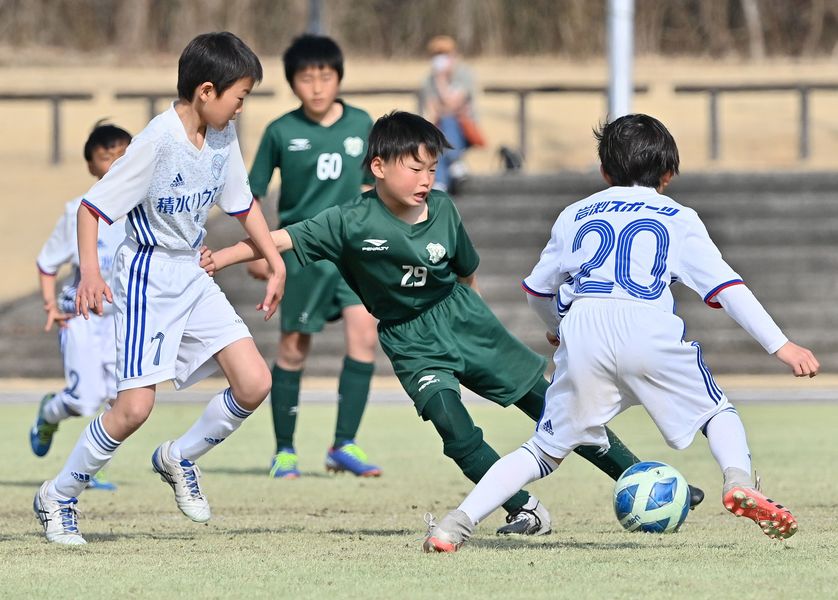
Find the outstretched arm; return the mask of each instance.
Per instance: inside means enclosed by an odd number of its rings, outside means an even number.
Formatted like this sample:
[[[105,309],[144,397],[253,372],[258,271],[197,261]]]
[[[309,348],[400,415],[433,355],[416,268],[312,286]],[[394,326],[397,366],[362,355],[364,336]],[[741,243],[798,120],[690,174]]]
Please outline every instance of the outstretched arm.
[[[44,310],[47,316],[47,320],[44,329],[45,333],[49,331],[56,322],[61,328],[67,327],[67,320],[72,316],[63,312],[58,308],[58,304],[56,298],[56,276],[39,271],[39,280],[43,303]]]
[[[216,272],[234,264],[251,261],[262,257],[262,254],[255,244],[252,239],[246,239],[232,246],[226,247],[212,253],[213,260]],[[293,248],[293,244],[289,235],[284,229],[276,230],[270,232],[271,239],[276,248],[279,253],[289,250]]]
[[[813,377],[818,373],[820,365],[811,351],[788,340],[758,300],[746,286],[742,284],[726,288],[715,297],[729,315],[770,353],[789,366],[797,377]]]

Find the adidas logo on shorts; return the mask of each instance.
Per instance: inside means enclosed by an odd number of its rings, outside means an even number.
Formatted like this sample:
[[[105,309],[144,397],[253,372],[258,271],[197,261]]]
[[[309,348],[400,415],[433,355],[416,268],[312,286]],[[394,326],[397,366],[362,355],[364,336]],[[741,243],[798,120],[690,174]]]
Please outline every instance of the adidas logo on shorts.
[[[547,421],[543,422],[542,426],[541,424],[541,429],[545,432],[550,435],[553,435],[553,430],[552,426],[551,421],[549,418]]]

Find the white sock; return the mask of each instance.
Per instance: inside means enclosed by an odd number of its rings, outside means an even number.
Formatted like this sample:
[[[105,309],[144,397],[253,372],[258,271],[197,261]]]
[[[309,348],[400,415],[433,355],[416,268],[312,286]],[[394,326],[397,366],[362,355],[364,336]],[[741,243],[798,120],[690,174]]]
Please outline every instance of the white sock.
[[[171,458],[179,461],[185,459],[195,461],[238,429],[244,421],[253,412],[244,409],[237,403],[232,394],[231,390],[228,388],[212,398],[198,421],[182,436],[174,441],[170,449]]]
[[[749,474],[751,473],[751,458],[744,427],[738,414],[735,410],[727,410],[716,415],[708,423],[705,430],[711,452],[723,472],[727,469],[732,467],[740,469]]]
[[[100,415],[89,423],[83,432],[61,471],[51,484],[48,493],[55,498],[64,500],[79,496],[96,473],[108,463],[121,443],[113,439],[105,430],[102,424],[102,415]]]
[[[67,402],[72,399],[64,390],[55,394],[44,406],[42,412],[42,416],[47,423],[56,424],[72,416],[78,416],[78,414],[72,407],[73,402]]]
[[[466,514],[475,525],[484,519],[526,485],[550,474],[559,464],[545,454],[532,442],[528,441],[518,449],[498,460],[481,479],[458,508]]]

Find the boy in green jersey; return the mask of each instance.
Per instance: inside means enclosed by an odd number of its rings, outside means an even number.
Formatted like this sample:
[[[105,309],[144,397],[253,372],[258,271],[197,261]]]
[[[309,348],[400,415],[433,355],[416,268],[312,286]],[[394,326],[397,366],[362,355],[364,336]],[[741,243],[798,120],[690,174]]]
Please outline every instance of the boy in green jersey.
[[[294,40],[283,56],[285,76],[293,92],[301,101],[301,106],[270,123],[264,133],[249,175],[251,189],[257,198],[265,197],[274,169],[280,169],[281,187],[278,205],[279,220],[284,227],[317,215],[328,208],[352,200],[372,178],[365,179],[362,163],[372,120],[366,112],[346,104],[337,98],[343,73],[343,59],[340,48],[328,37],[304,35]],[[274,478],[291,479],[299,477],[297,456],[293,444],[302,372],[311,346],[311,335],[322,330],[326,322],[344,318],[346,352],[338,390],[338,414],[333,444],[326,457],[327,470],[351,472],[359,476],[379,476],[382,470],[368,462],[366,455],[354,442],[367,401],[377,340],[376,322],[330,262],[323,261],[304,265],[290,254],[286,259],[289,286],[281,304],[280,335],[275,365],[272,371],[271,403],[277,450],[270,472]],[[267,264],[259,261],[251,264],[249,271],[255,278],[264,279]]]
[[[443,453],[453,459],[470,480],[477,483],[499,456],[483,439],[481,428],[475,426],[460,397],[460,384],[503,407],[514,405],[536,422],[541,415],[548,383],[544,378],[545,359],[508,333],[478,294],[476,274],[479,259],[450,196],[432,188],[436,163],[447,143],[437,128],[419,116],[397,111],[377,120],[371,132],[365,161],[375,178],[375,188],[349,203],[331,208],[317,216],[271,233],[280,253],[291,249],[302,264],[325,259],[334,263],[349,286],[358,294],[371,314],[378,318],[380,343],[421,418],[431,421],[443,441]],[[508,513],[507,524],[497,532],[537,535],[551,532],[549,511],[533,496],[522,489],[503,505]],[[577,452],[614,479],[638,460],[609,430],[610,451],[600,456],[598,447],[579,447]],[[259,257],[258,251],[249,239],[215,253],[209,271]],[[696,505],[704,498],[700,489],[692,488],[691,504]]]

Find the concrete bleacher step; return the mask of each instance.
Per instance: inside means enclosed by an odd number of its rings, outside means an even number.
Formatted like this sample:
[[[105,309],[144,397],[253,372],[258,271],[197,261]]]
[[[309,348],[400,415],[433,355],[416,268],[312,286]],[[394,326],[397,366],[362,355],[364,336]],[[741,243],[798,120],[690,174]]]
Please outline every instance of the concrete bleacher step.
[[[838,296],[838,204],[834,200],[838,182],[838,173],[775,173],[752,175],[728,174],[691,174],[679,176],[666,191],[678,201],[697,210],[728,261],[742,275],[787,334],[799,343],[810,346],[818,355],[826,371],[838,372],[838,308],[833,300]],[[543,338],[543,328],[528,308],[519,281],[530,272],[547,240],[555,218],[564,207],[604,187],[597,172],[535,176],[513,175],[471,178],[455,201],[481,257],[479,280],[484,298],[508,328],[538,351],[548,355],[551,350]],[[678,313],[686,322],[688,339],[700,340],[711,368],[720,373],[783,373],[783,365],[770,357],[722,311],[709,310],[691,290],[675,286]],[[61,365],[55,333],[42,333],[43,315],[38,294],[0,306],[0,376],[61,376]],[[264,323],[254,307],[262,299],[263,283],[250,279],[242,265],[219,274],[218,281],[250,328],[265,359],[272,363],[278,336],[278,320]],[[337,322],[315,337],[306,373],[333,376],[340,368],[344,346],[342,325]],[[217,216],[210,222],[208,244],[216,248],[244,237],[237,220]],[[380,350],[376,373],[387,375],[393,372]]]

